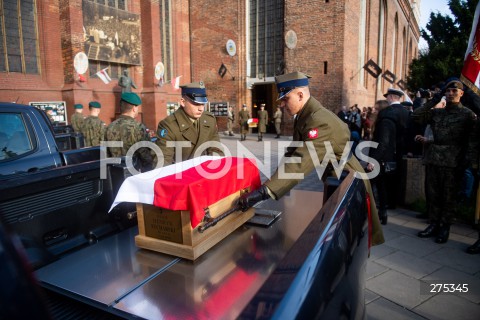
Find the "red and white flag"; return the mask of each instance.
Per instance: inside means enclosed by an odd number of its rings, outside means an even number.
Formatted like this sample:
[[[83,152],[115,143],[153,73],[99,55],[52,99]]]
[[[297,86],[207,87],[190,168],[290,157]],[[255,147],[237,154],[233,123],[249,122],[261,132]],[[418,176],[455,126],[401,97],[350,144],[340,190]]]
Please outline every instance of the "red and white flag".
[[[480,26],[479,22],[480,8],[480,3],[478,3],[475,14],[469,41],[468,47],[466,52],[464,65],[462,69],[461,80],[476,93],[480,95]]]
[[[109,68],[105,68],[100,71],[96,73],[97,78],[98,77],[106,84],[110,83],[112,79],[111,79],[106,70]]]
[[[258,189],[261,184],[259,172],[255,159],[246,158],[203,156],[129,177],[123,183],[119,190],[110,210],[122,202],[144,203],[171,210],[189,210],[192,228],[194,228],[202,221],[205,214],[204,209],[224,198],[240,190],[248,188],[252,191]]]
[[[174,90],[178,90],[180,87],[179,88],[180,81],[180,77],[182,76],[179,76],[171,80],[171,83]]]

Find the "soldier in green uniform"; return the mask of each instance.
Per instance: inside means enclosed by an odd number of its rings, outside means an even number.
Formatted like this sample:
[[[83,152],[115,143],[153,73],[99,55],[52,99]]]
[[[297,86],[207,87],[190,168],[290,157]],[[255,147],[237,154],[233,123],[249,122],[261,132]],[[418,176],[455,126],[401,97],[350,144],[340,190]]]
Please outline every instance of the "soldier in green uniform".
[[[279,94],[278,99],[289,114],[295,117],[294,126],[293,141],[299,141],[313,144],[320,162],[322,161],[327,152],[324,142],[330,142],[338,162],[341,158],[345,145],[349,142],[350,133],[346,124],[333,113],[322,106],[320,102],[310,95],[308,77],[299,71],[275,77]],[[296,179],[281,177],[278,168],[273,177],[257,190],[243,195],[238,202],[245,211],[257,202],[270,198],[279,199],[301,181]],[[284,157],[299,157],[302,161],[284,163],[284,173],[301,173],[305,176],[314,170],[315,166],[306,143],[302,145],[288,148]],[[367,191],[370,195],[372,224],[372,244],[377,245],[383,243],[384,239],[369,180],[364,180]],[[344,167],[360,173],[364,173],[362,166],[354,156],[350,156]]]
[[[426,167],[426,192],[428,200],[428,209],[430,224],[425,230],[418,233],[420,238],[436,237],[435,242],[444,243],[448,241],[450,226],[454,220],[455,209],[464,171],[468,167],[469,163],[474,161],[476,135],[475,137],[476,117],[471,110],[463,106],[460,100],[464,93],[462,83],[456,78],[446,84],[445,89],[446,104],[444,108],[434,108],[442,98],[443,93],[438,93],[423,106],[416,109],[413,113],[413,120],[420,124],[429,124],[433,133],[433,139],[425,159]]]
[[[265,104],[261,104],[260,106],[260,110],[258,112],[258,141],[262,141],[263,139],[263,135],[266,131],[266,129],[268,121],[268,113],[265,109]]]
[[[211,146],[207,148],[200,154],[195,154],[197,150],[206,147],[201,145],[208,142],[220,142],[216,120],[212,113],[205,112],[205,106],[208,102],[207,97],[206,90],[203,82],[195,82],[181,86],[181,98],[180,103],[181,107],[171,115],[159,122],[157,130],[157,144],[160,148],[163,154],[163,164],[168,165],[173,163],[187,160],[202,155],[224,155],[220,147]],[[169,146],[169,142],[186,142],[185,146],[182,145],[177,147]]]
[[[49,106],[48,106],[46,107],[45,108],[45,112],[52,125],[56,122],[55,121],[53,118],[52,112],[53,114],[53,108]]]
[[[84,137],[85,141],[85,147],[95,146],[99,146],[101,141],[104,139],[106,127],[106,124],[98,117],[100,113],[101,105],[98,101],[91,101],[89,104],[90,115],[85,119],[81,131]]]
[[[246,136],[249,130],[249,126],[248,121],[250,119],[250,115],[247,109],[247,105],[245,104],[243,104],[242,109],[239,113],[239,122],[241,133],[241,141],[242,141],[246,140]]]
[[[83,114],[83,105],[81,104],[75,104],[74,107],[75,112],[72,116],[71,119],[71,123],[73,128],[75,132],[81,132],[81,129],[83,125],[85,118]]]
[[[136,143],[142,141],[150,142],[150,138],[144,125],[136,121],[135,118],[138,114],[142,103],[141,98],[135,93],[129,92],[125,92],[121,94],[120,109],[121,115],[107,127],[105,135],[105,141],[123,141],[123,147],[108,147],[108,155],[111,157],[119,157],[126,156],[129,149]],[[134,167],[138,170],[144,172],[152,169],[153,159],[151,149],[143,147],[135,151],[133,156]]]
[[[277,134],[275,138],[280,138],[281,130],[282,117],[283,115],[280,107],[277,107],[276,111],[274,114],[274,121],[276,133]]]

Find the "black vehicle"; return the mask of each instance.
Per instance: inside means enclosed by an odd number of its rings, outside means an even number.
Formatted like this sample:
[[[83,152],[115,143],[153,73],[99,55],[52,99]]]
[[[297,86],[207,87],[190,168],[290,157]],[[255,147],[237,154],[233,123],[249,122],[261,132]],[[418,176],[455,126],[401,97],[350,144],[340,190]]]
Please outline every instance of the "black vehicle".
[[[362,182],[349,173],[341,181],[328,179],[324,192],[293,190],[279,201],[267,200],[257,210],[284,212],[268,227],[246,223],[196,260],[192,261],[135,247],[134,237],[138,232],[131,206],[127,205],[107,213],[126,171],[123,165],[109,165],[106,179],[100,179],[100,159],[92,159],[93,149],[88,148],[65,152],[58,151],[52,131],[44,116],[27,106],[1,105],[0,113],[19,113],[28,133],[30,149],[13,157],[0,159],[0,219],[21,241],[37,282],[26,281],[26,286],[11,286],[29,275],[28,269],[24,273],[15,248],[0,228],[1,255],[15,267],[2,274],[0,296],[9,296],[10,308],[0,308],[0,319],[22,316],[29,306],[39,319],[44,311],[46,317],[62,318],[67,314],[72,318],[106,319],[113,318],[150,319],[177,318],[303,319],[307,318],[330,319],[361,319],[365,317],[364,289],[366,261],[370,244],[370,221],[369,198]],[[34,161],[28,165],[19,163],[40,154],[49,156],[51,163]],[[42,287],[41,296],[30,289]],[[22,169],[14,169],[16,160]],[[46,298],[47,309],[40,297]],[[5,162],[10,169],[3,169]],[[38,303],[34,309],[32,300]]]

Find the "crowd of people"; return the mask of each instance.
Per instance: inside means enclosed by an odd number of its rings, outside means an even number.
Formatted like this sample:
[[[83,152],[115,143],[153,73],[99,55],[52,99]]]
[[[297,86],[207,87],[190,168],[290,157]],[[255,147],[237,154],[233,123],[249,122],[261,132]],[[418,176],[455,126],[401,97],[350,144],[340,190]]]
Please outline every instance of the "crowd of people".
[[[399,204],[401,192],[398,188],[406,171],[404,157],[422,157],[425,168],[425,184],[426,212],[417,216],[428,219],[428,227],[417,234],[420,238],[434,237],[436,243],[444,243],[448,241],[451,226],[456,219],[459,204],[475,198],[474,187],[479,182],[474,173],[478,172],[479,152],[479,128],[477,124],[477,116],[480,110],[480,98],[476,95],[457,78],[450,78],[438,84],[430,90],[419,89],[412,101],[403,91],[391,88],[383,96],[387,99],[375,101],[374,108],[363,108],[360,117],[358,106],[354,105],[348,110],[344,105],[336,115],[349,126],[354,147],[360,139],[372,141],[378,143],[377,148],[370,148],[369,157],[377,162],[367,163],[367,171],[373,171],[376,165],[380,166],[378,175],[372,180],[381,223],[387,224],[387,209],[394,208]],[[470,253],[480,253],[480,240],[466,250]]]

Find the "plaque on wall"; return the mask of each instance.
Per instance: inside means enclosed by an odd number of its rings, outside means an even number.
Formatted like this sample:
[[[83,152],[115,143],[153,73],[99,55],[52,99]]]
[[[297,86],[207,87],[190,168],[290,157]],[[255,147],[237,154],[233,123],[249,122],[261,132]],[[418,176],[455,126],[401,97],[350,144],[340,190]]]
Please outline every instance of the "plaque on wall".
[[[52,107],[53,111],[52,117],[56,122],[68,124],[67,116],[66,105],[65,101],[44,101],[40,102],[29,102],[29,105],[37,108],[44,111],[46,107]]]
[[[213,115],[217,117],[220,116],[228,116],[228,102],[210,102],[209,105],[209,110]]]
[[[140,16],[126,11],[84,0],[82,3],[84,31],[84,44],[85,52],[89,60],[104,61],[123,64],[134,65],[141,65],[141,47]]]

